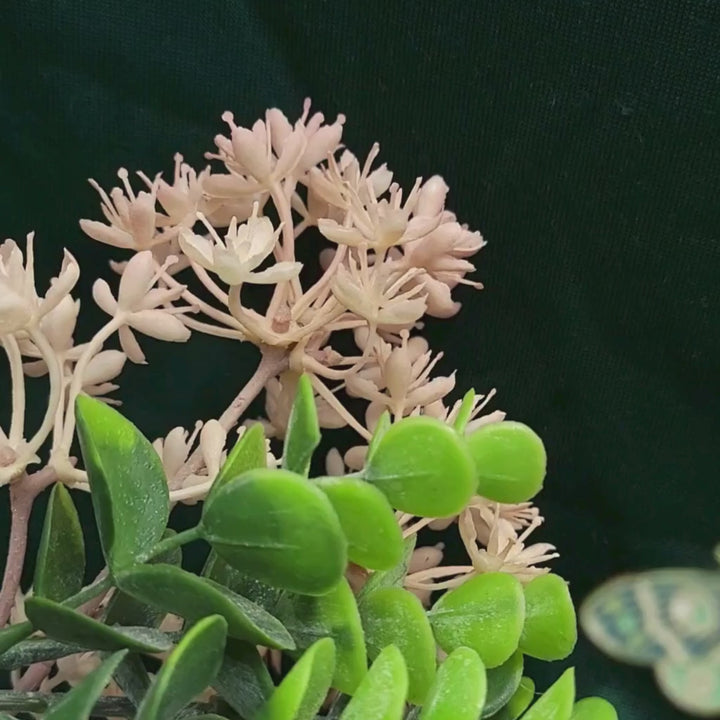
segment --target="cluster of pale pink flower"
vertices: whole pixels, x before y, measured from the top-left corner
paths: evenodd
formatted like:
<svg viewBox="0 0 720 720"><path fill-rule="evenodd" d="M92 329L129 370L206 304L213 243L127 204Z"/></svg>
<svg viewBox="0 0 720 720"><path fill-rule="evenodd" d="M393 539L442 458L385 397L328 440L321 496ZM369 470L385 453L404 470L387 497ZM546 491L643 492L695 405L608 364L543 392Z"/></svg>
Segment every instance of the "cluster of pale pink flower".
<svg viewBox="0 0 720 720"><path fill-rule="evenodd" d="M139 173L135 190L125 169L119 171L120 186L107 193L94 181L90 181L100 195L105 222L81 220L82 230L95 240L125 251L130 256L110 264L120 278L116 293L102 278L93 284L93 299L110 319L88 342L76 344L73 337L80 304L71 295L80 273L77 261L66 251L61 271L43 298L37 294L33 271L33 236L28 236L25 255L11 239L0 245L0 341L8 357L12 383L12 419L7 433L0 430L0 483L34 483L33 492L56 480L87 490L86 476L70 454L75 431L74 400L81 391L107 400L126 361L146 363L138 335L184 343L196 332L253 344L261 351L258 369L219 418L197 424L192 432L177 427L155 443L167 473L173 503L202 501L224 459L229 438L252 400L264 390L269 466L275 463L269 439L283 438L299 375L306 372L314 389L322 428L352 427L360 442L342 454L333 449L326 460L331 475L362 467L368 441L381 414L387 410L393 419L422 413L450 421L459 408L446 400L455 387L455 375L431 377L441 354L433 354L422 335L423 317L450 318L461 309L452 292L461 284L482 287L465 277L475 269L469 260L484 244L482 237L461 224L445 206L447 186L439 175L416 183L404 194L385 165L376 166L377 144L363 163L341 145L344 116L329 124L307 104L294 126L275 108L250 128L237 127L230 112L223 115L230 134L215 137L216 152L206 154L221 169L196 172L177 154L172 181ZM548 570L537 565L555 556L553 545L525 543L542 518L532 504L502 505L476 497L458 518L420 519L397 513L406 537L426 526L439 531L456 522L471 564L442 568L442 544L415 550L406 585L427 601L432 590L455 586L474 573L500 569L526 580ZM25 376L49 376L48 410L36 433L25 432ZM307 281L296 251L304 243L317 248L322 273ZM502 412L480 415L492 395L476 400L471 426L504 420ZM263 307L248 298L248 284L270 287ZM44 470L27 474L47 439L51 445ZM347 398L366 401L361 418L347 410ZM340 353L336 339L345 335L356 349L352 354ZM104 347L117 334L119 350Z"/></svg>

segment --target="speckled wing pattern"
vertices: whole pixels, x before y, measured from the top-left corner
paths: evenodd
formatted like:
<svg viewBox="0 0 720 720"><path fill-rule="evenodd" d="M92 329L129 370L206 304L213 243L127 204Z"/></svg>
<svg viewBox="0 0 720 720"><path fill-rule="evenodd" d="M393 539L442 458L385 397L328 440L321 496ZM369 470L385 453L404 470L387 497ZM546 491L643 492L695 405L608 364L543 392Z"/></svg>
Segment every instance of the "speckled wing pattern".
<svg viewBox="0 0 720 720"><path fill-rule="evenodd" d="M593 592L584 603L579 613L581 626L590 639L602 650L616 659L628 663L653 667L659 685L668 698L684 711L703 716L720 716L720 571L679 568L654 570L613 579Z"/></svg>

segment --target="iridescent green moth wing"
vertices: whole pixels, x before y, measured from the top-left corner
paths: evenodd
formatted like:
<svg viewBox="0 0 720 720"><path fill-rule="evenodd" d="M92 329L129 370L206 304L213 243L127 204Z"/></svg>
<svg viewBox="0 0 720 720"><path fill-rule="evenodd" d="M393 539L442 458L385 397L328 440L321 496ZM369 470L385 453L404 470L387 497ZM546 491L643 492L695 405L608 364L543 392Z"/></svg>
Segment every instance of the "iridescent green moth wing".
<svg viewBox="0 0 720 720"><path fill-rule="evenodd" d="M679 568L654 570L613 579L592 593L581 607L580 622L586 634L602 650L614 658L628 663L653 667L660 686L668 697L679 706L691 712L710 713L720 710L720 572Z"/></svg>

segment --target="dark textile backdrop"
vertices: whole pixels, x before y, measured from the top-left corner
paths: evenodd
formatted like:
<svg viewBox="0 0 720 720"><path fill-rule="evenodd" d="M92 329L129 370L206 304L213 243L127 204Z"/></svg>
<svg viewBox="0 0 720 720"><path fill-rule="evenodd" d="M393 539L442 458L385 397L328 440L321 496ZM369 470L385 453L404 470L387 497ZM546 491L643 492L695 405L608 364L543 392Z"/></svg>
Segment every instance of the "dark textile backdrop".
<svg viewBox="0 0 720 720"><path fill-rule="evenodd" d="M465 307L455 320L430 324L429 335L458 370L458 388L499 389L497 405L539 430L551 456L548 481L539 502L548 520L542 536L557 543L563 555L554 567L570 580L576 599L614 572L670 564L709 564L710 549L718 537L720 439L720 282L720 4L715 0L596 0L300 1L209 0L193 2L4 0L0 16L0 234L18 239L36 229L41 279L59 266L62 245L71 248L85 269L81 293L87 304L79 335L84 339L99 320L87 290L113 253L81 235L78 217L99 218L98 199L85 180L91 175L108 188L118 167L169 172L176 150L199 165L227 108L245 125L274 105L296 118L306 95L329 116L347 113L345 140L360 156L378 139L383 157L403 182L440 172L452 187L448 205L490 242L477 258L484 293L461 292ZM198 338L180 348L147 343L151 367L126 370L120 391L126 413L151 437L218 412L255 362L253 349ZM580 694L601 693L616 703L624 720L681 718L660 699L649 672L612 664L582 641L575 656ZM560 663L539 675L541 688L560 672ZM30 409L40 414L41 392Z"/></svg>

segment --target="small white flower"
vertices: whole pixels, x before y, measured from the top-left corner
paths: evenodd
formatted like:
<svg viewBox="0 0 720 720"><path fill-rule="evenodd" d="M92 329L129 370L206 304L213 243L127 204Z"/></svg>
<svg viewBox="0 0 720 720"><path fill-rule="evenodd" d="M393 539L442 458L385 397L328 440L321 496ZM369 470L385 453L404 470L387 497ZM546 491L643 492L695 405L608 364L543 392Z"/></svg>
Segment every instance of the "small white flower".
<svg viewBox="0 0 720 720"><path fill-rule="evenodd" d="M210 234L211 240L188 230L182 230L179 239L181 249L191 261L214 273L229 285L236 286L244 283L273 284L291 279L299 274L302 265L297 262L280 262L262 271L256 270L261 264L274 250L278 235L273 229L271 221L266 217L257 217L258 205L254 204L253 213L246 223L238 225L237 220L233 218L223 241L212 226L200 215Z"/></svg>

